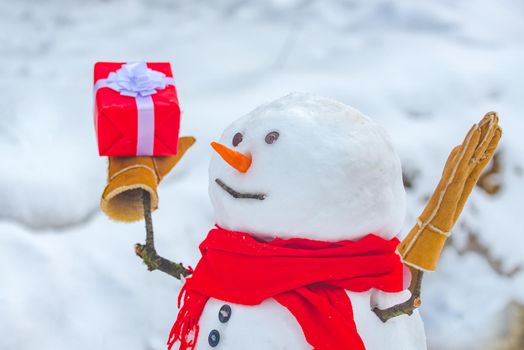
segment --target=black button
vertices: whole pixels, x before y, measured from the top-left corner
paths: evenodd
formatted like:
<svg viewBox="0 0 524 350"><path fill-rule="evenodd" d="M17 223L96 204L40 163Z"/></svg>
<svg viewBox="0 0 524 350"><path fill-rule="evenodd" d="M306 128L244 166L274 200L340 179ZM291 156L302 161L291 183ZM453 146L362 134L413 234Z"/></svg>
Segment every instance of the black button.
<svg viewBox="0 0 524 350"><path fill-rule="evenodd" d="M222 306L219 312L219 321L222 323L227 323L231 316L232 310L230 306L226 304Z"/></svg>
<svg viewBox="0 0 524 350"><path fill-rule="evenodd" d="M220 340L220 333L216 330L212 330L209 335L208 338L209 345L212 347L216 347L218 344Z"/></svg>

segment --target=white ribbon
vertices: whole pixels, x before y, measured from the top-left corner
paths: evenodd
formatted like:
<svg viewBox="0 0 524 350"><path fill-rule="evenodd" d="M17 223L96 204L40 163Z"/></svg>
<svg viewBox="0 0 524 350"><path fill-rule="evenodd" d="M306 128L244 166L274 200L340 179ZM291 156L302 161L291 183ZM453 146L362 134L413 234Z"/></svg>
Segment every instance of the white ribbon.
<svg viewBox="0 0 524 350"><path fill-rule="evenodd" d="M118 92L124 96L134 97L136 102L138 118L137 137L137 156L153 156L154 144L155 119L154 116L154 104L151 95L155 94L159 90L165 89L167 85L175 85L173 77L167 77L164 73L148 68L145 62L132 62L125 64L115 72L111 72L107 78L97 80L94 86L94 90L95 98L97 91L101 88L108 87Z"/></svg>

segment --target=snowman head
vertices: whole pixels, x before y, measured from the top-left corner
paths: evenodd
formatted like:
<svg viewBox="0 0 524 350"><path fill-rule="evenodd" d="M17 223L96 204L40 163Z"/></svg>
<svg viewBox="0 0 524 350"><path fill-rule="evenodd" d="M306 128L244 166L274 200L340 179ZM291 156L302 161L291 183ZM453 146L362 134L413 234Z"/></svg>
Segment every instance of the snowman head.
<svg viewBox="0 0 524 350"><path fill-rule="evenodd" d="M398 234L404 219L405 197L400 162L384 129L353 108L330 99L308 94L294 93L259 107L231 124L223 133L219 143L211 144L215 150L209 169L209 194L214 207L216 223L221 227L229 230L246 232L264 239L297 237L331 241L348 239L355 240L371 233L390 238Z"/></svg>

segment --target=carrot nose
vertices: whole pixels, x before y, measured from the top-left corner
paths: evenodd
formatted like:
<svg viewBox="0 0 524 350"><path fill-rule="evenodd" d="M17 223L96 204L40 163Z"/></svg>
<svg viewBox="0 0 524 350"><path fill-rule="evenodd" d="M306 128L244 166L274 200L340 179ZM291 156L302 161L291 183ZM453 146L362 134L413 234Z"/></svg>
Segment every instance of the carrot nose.
<svg viewBox="0 0 524 350"><path fill-rule="evenodd" d="M216 152L231 166L240 172L245 173L249 168L252 162L251 157L245 155L239 152L233 150L221 144L216 142L212 142L211 145Z"/></svg>

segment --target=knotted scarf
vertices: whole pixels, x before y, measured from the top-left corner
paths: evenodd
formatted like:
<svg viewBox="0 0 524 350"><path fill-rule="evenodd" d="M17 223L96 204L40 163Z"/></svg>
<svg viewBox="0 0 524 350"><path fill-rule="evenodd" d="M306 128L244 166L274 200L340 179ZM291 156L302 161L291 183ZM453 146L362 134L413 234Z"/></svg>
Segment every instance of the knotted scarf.
<svg viewBox="0 0 524 350"><path fill-rule="evenodd" d="M298 238L284 239L277 238L265 243L246 233L229 231L218 227L211 230L199 247L202 255L192 275L188 278L179 296L179 313L171 331L168 342L169 349L180 340L180 350L194 349L199 331L198 322L208 299L213 298L227 302L245 305L256 305L269 298L273 298L290 312L298 322L308 343L316 350L336 350L341 349L364 350L365 346L356 329L351 302L345 290L361 292L374 288L387 292L400 292L403 288L403 265L395 249L400 241L396 238L389 240L370 234L357 241L328 242Z"/></svg>

